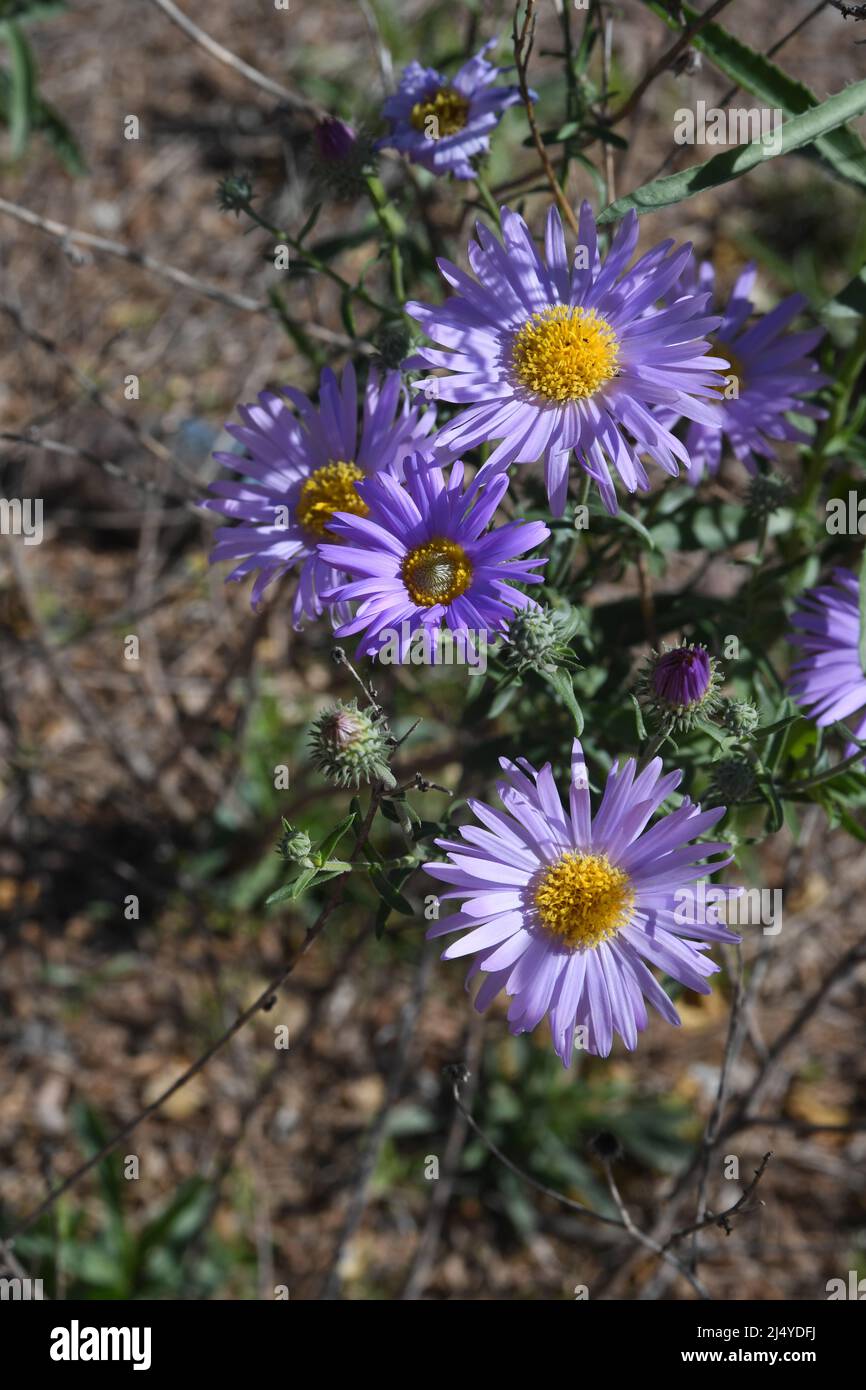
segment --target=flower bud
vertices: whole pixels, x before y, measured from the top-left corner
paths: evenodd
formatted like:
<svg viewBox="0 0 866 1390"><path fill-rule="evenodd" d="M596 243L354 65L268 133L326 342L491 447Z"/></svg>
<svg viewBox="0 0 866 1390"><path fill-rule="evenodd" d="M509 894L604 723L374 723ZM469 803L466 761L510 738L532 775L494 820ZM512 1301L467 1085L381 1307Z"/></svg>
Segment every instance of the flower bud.
<svg viewBox="0 0 866 1390"><path fill-rule="evenodd" d="M759 713L753 702L749 700L739 700L731 698L725 698L720 703L718 717L720 723L730 734L743 738L748 738L758 726L760 719Z"/></svg>
<svg viewBox="0 0 866 1390"><path fill-rule="evenodd" d="M379 781L392 788L396 783L388 766L393 746L393 741L382 718L373 716L358 707L357 700L347 703L339 702L321 714L311 727L311 755L316 767L337 786L358 788L362 783Z"/></svg>
<svg viewBox="0 0 866 1390"><path fill-rule="evenodd" d="M333 116L328 116L315 125L313 132L313 139L318 158L324 162L344 161L351 157L356 145L357 138L355 130L345 122Z"/></svg>
<svg viewBox="0 0 866 1390"><path fill-rule="evenodd" d="M251 180L247 175L230 175L219 182L217 190L217 199L219 207L224 211L233 211L238 216L250 202L253 196L253 188Z"/></svg>
<svg viewBox="0 0 866 1390"><path fill-rule="evenodd" d="M672 648L665 647L662 653L653 651L638 679L638 696L643 706L660 723L667 723L671 728L684 732L694 727L697 722L714 714L719 704L718 689L722 679L714 660L702 645L682 644Z"/></svg>
<svg viewBox="0 0 866 1390"><path fill-rule="evenodd" d="M751 762L741 755L735 754L720 759L713 763L711 769L711 782L707 801L717 804L729 805L749 798L756 793L757 786L754 769Z"/></svg>
<svg viewBox="0 0 866 1390"><path fill-rule="evenodd" d="M312 848L312 842L310 836L304 831L294 827L283 817L283 834L278 845L278 852L286 861L298 863L308 859Z"/></svg>

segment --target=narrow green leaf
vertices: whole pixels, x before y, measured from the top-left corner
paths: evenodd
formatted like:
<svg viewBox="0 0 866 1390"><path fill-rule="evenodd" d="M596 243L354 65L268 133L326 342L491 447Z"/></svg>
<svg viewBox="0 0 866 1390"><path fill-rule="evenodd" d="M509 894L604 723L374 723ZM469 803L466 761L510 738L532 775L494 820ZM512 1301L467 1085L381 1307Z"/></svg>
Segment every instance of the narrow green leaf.
<svg viewBox="0 0 866 1390"><path fill-rule="evenodd" d="M866 317L866 266L859 272L834 298L824 305L824 312L831 312L835 309L841 309L851 314Z"/></svg>
<svg viewBox="0 0 866 1390"><path fill-rule="evenodd" d="M369 870L370 878L383 901L387 904L389 908L408 916L415 916L415 910L411 904L379 868L371 867Z"/></svg>
<svg viewBox="0 0 866 1390"><path fill-rule="evenodd" d="M580 737L584 727L584 719L581 708L576 698L571 677L562 669L542 672L545 678L562 699L574 719L575 724L576 736Z"/></svg>
<svg viewBox="0 0 866 1390"><path fill-rule="evenodd" d="M297 235L296 240L299 246L303 245L305 238L314 228L321 212L324 203L319 202L315 204L310 214L304 223Z"/></svg>
<svg viewBox="0 0 866 1390"><path fill-rule="evenodd" d="M316 853L320 855L322 860L326 860L330 857L337 845L354 823L356 818L355 812L351 811L349 815L327 834L315 847Z"/></svg>
<svg viewBox="0 0 866 1390"><path fill-rule="evenodd" d="M656 546L652 536L648 529L638 518L623 510L616 515L616 522L621 522L637 533L645 542L648 548L652 550L656 550Z"/></svg>
<svg viewBox="0 0 866 1390"><path fill-rule="evenodd" d="M309 868L302 871L296 878L273 893L266 900L266 906L288 900L293 901L300 897L311 884L317 873L316 868Z"/></svg>
<svg viewBox="0 0 866 1390"><path fill-rule="evenodd" d="M845 88L817 106L787 120L781 127L780 147L777 151L757 141L730 149L684 171L657 179L609 205L599 216L599 223L615 222L633 209L642 214L673 205L698 193L736 179L764 161L776 158L813 144L817 139L866 111L866 79Z"/></svg>
<svg viewBox="0 0 866 1390"><path fill-rule="evenodd" d="M13 157L19 158L23 153L30 135L36 99L36 78L33 56L29 45L18 25L10 21L5 24L3 32L9 50L12 80L9 115L10 139Z"/></svg>
<svg viewBox="0 0 866 1390"><path fill-rule="evenodd" d="M644 721L640 704L636 696L630 692L630 696L634 709L637 735L640 742L643 743L647 741L648 735Z"/></svg>
<svg viewBox="0 0 866 1390"><path fill-rule="evenodd" d="M789 726L804 717L800 712L795 712L757 730L753 733L752 737L755 742L759 742L789 727Z"/></svg>

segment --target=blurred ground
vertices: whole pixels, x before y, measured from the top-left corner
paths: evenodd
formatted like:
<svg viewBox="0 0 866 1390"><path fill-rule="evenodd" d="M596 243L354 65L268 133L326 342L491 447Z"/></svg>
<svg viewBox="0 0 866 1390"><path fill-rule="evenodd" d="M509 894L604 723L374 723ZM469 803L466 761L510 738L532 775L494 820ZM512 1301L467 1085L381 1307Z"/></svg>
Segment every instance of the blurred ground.
<svg viewBox="0 0 866 1390"><path fill-rule="evenodd" d="M110 1131L158 1094L275 975L313 912L263 912L281 866L271 851L282 815L324 825L341 804L303 764L303 726L335 686L325 632L292 633L283 589L254 617L245 593L206 568L210 523L186 505L215 471L208 456L236 403L277 380L311 387L310 372L275 319L183 291L128 262L85 253L0 215L1 298L19 318L0 317L0 418L7 433L29 430L74 452L4 445L3 494L45 498L46 543L5 549L0 560L0 914L0 1211L8 1227L81 1159L100 1124ZM469 1055L482 1060L475 1104L491 1132L523 1165L576 1196L604 1201L600 1169L585 1147L594 1131L613 1128L623 1142L625 1199L648 1226L712 1106L728 1011L724 995L684 1001L682 1035L653 1022L638 1052L563 1075L544 1038L509 1040L499 1013L473 1027L457 969L423 961L421 914L372 939L374 904L359 897L334 919L281 998L129 1142L141 1173L115 1201L109 1180L83 1183L20 1250L62 1292L231 1297L319 1296L338 1252L347 1298L400 1298L432 1209L425 1161L461 1144L441 1066ZM311 209L305 118L276 112L268 97L194 47L150 4L127 5L86 3L31 30L45 97L59 106L81 143L89 172L73 181L38 142L4 180L3 196L46 217L123 242L224 289L262 301L275 275L257 238L215 207L215 181L231 171L251 170L271 214L297 227ZM718 1298L824 1298L824 1284L865 1260L866 1067L862 1046L866 985L854 975L829 997L778 1067L759 1113L772 1118L731 1138L745 1179L768 1148L776 1154L759 1192L765 1204L726 1236L705 1236L704 1279ZM596 1296L684 1297L650 1259L623 1260L629 1245L531 1196L470 1143L429 1260L408 1287L433 1298L568 1298L579 1283ZM796 284L815 301L845 282L847 253L865 232L856 196L803 162L788 161L654 219L651 235L691 238L729 274L752 253L762 259L770 299ZM733 1091L743 1092L799 1006L862 930L862 852L813 818L797 851L780 836L760 867L764 884L787 886L784 933L746 945L765 973ZM377 52L361 5L214 1L196 19L240 56L347 117L374 111L380 94ZM416 3L378 7L397 68L418 50L428 61L508 27L507 9ZM673 109L723 94L728 84L708 71L657 82L614 165L618 193L650 178L670 151ZM827 10L783 50L785 66L822 96L863 75L866 48L854 46L854 28ZM447 684L423 687L432 715L405 748L404 763L461 789L461 762L474 730L448 727ZM637 2L612 7L619 79L627 89L668 34ZM811 8L740 1L724 22L765 50ZM306 278L291 284L291 314L324 326L327 355L339 363L344 330L329 286ZM341 1246L341 1233L368 1139L380 1122L386 1132L358 1235ZM135 1239L183 1192L170 1272ZM456 231L457 199L423 194L424 213L444 237ZM317 237L364 226L364 213L345 204L324 209ZM406 721L423 692L409 671L387 693ZM353 279L372 254L369 241L343 254L341 269ZM557 46L553 5L545 8L537 49ZM273 767L291 767L291 791L273 791ZM494 168L494 183L518 174L507 151ZM715 1183L718 1207L736 1200L736 1184ZM274 1027L289 1025L290 1050L274 1052ZM537 85L556 73L554 59L536 58ZM141 139L122 138L126 115L139 115ZM141 660L123 659L128 634L140 637ZM140 377L140 400L123 398L128 374ZM129 894L140 899L139 920L123 915Z"/></svg>

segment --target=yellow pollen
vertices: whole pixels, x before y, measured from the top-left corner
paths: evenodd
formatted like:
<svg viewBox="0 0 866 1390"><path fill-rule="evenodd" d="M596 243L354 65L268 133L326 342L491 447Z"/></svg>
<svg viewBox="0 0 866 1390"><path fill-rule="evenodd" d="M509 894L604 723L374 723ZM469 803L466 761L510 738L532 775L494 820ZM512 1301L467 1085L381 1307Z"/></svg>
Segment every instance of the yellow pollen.
<svg viewBox="0 0 866 1390"><path fill-rule="evenodd" d="M323 466L313 472L303 484L295 514L297 522L312 536L323 538L328 530L328 524L334 512L339 511L348 512L358 516L368 516L369 508L356 491L355 484L364 477L364 471L353 462L337 461Z"/></svg>
<svg viewBox="0 0 866 1390"><path fill-rule="evenodd" d="M469 100L453 89L446 86L439 89L432 97L414 104L410 118L413 127L423 133L429 132L428 122L432 117L436 123L431 132L434 138L455 134L466 126L469 112Z"/></svg>
<svg viewBox="0 0 866 1390"><path fill-rule="evenodd" d="M410 550L402 562L401 573L409 595L416 604L427 607L439 604L447 605L464 593L472 580L472 566L463 548L457 543L445 538L435 538Z"/></svg>
<svg viewBox="0 0 866 1390"><path fill-rule="evenodd" d="M590 397L617 374L619 345L615 332L607 322L593 310L557 305L534 314L523 325L515 337L512 349L512 363L521 384L547 401L560 402Z"/></svg>
<svg viewBox="0 0 866 1390"><path fill-rule="evenodd" d="M745 389L745 379L741 360L729 345L718 339L710 339L715 355L726 359L730 365L726 368L716 369L721 372L725 379L726 386L712 388L716 394L724 397L727 383L733 379L736 383L738 393Z"/></svg>
<svg viewBox="0 0 866 1390"><path fill-rule="evenodd" d="M534 895L535 905L544 928L562 943L573 949L596 947L627 924L634 902L634 891L628 876L623 870L612 865L605 856L569 851L544 871Z"/></svg>

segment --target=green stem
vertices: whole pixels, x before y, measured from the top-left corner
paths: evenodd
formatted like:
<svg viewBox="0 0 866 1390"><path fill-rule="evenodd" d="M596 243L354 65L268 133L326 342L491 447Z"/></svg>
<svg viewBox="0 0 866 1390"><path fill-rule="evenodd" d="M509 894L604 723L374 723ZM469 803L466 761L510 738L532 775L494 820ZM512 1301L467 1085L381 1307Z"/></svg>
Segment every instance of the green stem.
<svg viewBox="0 0 866 1390"><path fill-rule="evenodd" d="M832 767L805 779L801 782L777 786L778 795L788 797L797 796L831 779L847 769L863 763L866 756L861 748Z"/></svg>
<svg viewBox="0 0 866 1390"><path fill-rule="evenodd" d="M391 280L393 293L398 304L403 305L406 297L400 239L406 230L402 217L389 199L381 181L376 174L368 174L365 180L369 196L378 221L389 243L390 250Z"/></svg>
<svg viewBox="0 0 866 1390"><path fill-rule="evenodd" d="M344 293L353 296L380 314L388 314L390 310L360 286L354 286L307 248L303 247L293 236L284 229L275 227L260 216L250 203L245 203L242 208L254 222L280 242L284 242L301 255L307 264L324 275L338 285Z"/></svg>
<svg viewBox="0 0 866 1390"><path fill-rule="evenodd" d="M498 205L488 185L484 176L480 171L475 172L475 182L481 203L490 215L497 227L500 221L500 213Z"/></svg>
<svg viewBox="0 0 866 1390"><path fill-rule="evenodd" d="M819 432L813 456L807 468L798 509L802 515L812 511L819 495L823 478L828 447L839 431L849 408L851 394L866 361L866 317L861 322L857 336L843 359L837 379L837 392L828 416Z"/></svg>

